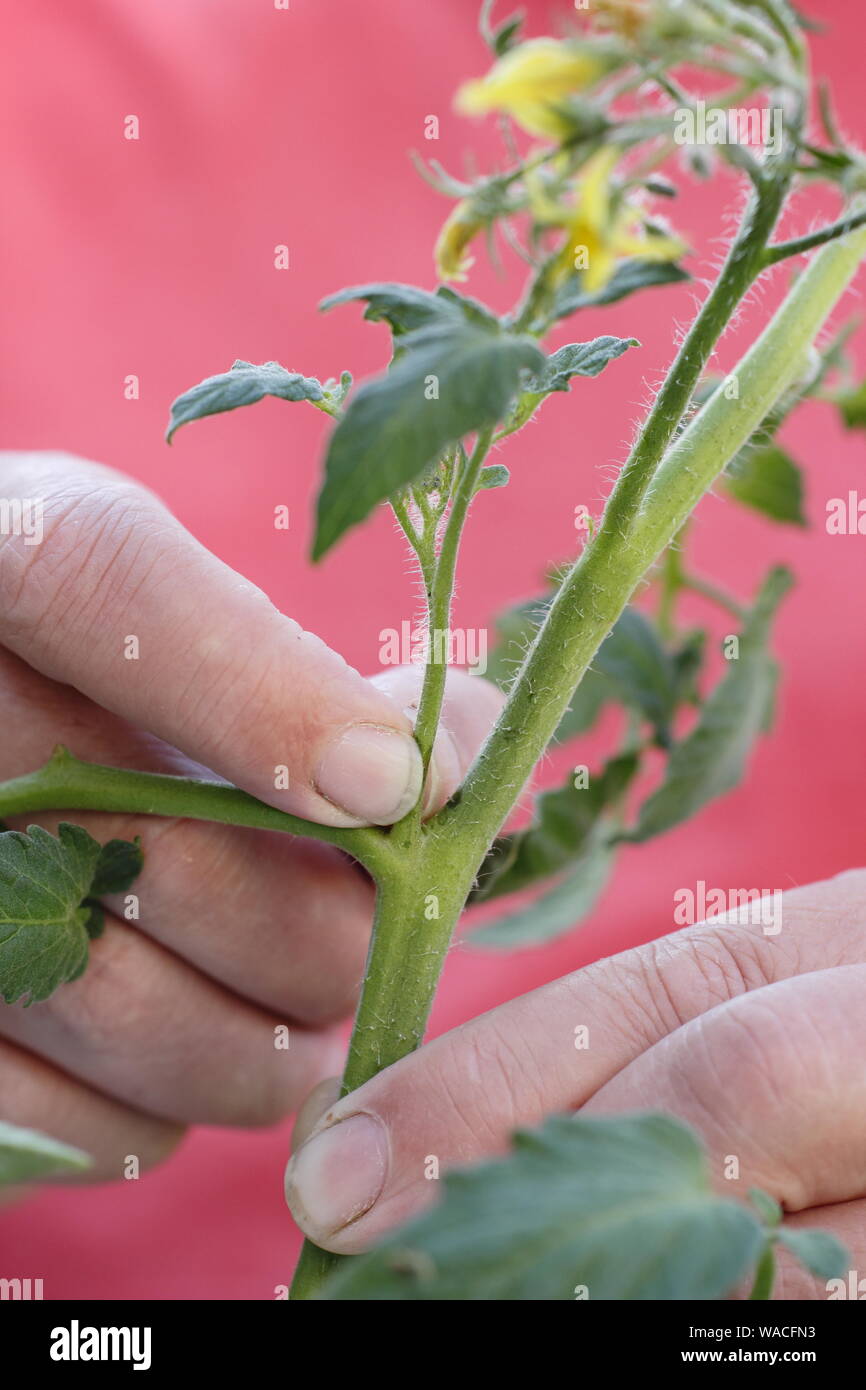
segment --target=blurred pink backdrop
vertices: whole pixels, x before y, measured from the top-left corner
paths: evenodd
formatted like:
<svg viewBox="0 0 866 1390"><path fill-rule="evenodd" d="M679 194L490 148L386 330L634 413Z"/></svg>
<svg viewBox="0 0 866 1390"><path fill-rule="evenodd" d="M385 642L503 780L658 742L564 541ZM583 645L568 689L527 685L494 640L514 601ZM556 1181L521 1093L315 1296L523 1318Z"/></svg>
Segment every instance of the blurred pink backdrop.
<svg viewBox="0 0 866 1390"><path fill-rule="evenodd" d="M244 357L321 376L376 371L386 362L386 330L362 323L356 306L319 316L317 300L344 285L383 278L434 285L430 248L449 205L414 174L406 153L414 147L460 174L467 145L485 169L500 152L493 130L458 119L449 107L456 83L486 68L473 0L411 6L406 0L293 0L287 12L267 0L32 0L9 15L0 95L5 204L0 295L5 309L1 378L4 447L67 449L117 466L155 488L197 537L365 672L376 669L380 631L415 614L406 556L384 509L314 572L306 560L326 420L314 411L271 400L183 431L170 451L161 441L169 403L180 390ZM459 946L452 952L433 1021L437 1032L589 961L672 930L673 889L697 882L785 889L863 862L862 691L866 669L861 602L866 538L825 534L825 502L863 484L863 435L846 434L829 407L811 404L784 431L785 444L807 468L810 531L774 526L720 499L705 499L694 527L695 563L746 597L774 561L792 565L799 585L784 607L777 644L785 669L778 726L757 752L747 784L681 829L628 854L588 925L546 949L502 957ZM197 1131L168 1165L137 1183L46 1192L0 1215L3 1266L44 1278L46 1298L270 1299L290 1275L297 1238L280 1191L290 1127L264 1132ZM574 506L597 508L694 302L694 286L654 291L572 322L556 343L608 332L636 335L643 347L547 405L539 422L502 453L513 481L476 508L461 569L456 624L484 628L502 606L536 592L546 565L575 553ZM863 140L862 76L849 57L863 43L866 21L852 0L803 0L828 31L814 40L815 66L834 81L842 124ZM669 211L700 254L687 263L699 278L720 258L740 190L730 181L689 187ZM500 279L482 253L467 289L502 310L515 298L522 275L513 258ZM781 278L755 296L718 356L724 368L778 297ZM531 0L529 33L558 32L570 9L565 0ZM836 209L833 196L807 196L787 221L790 231ZM281 501L292 509L289 534L273 530L273 506ZM290 270L275 271L272 250L281 242L290 247ZM140 118L140 141L121 136L127 114ZM124 399L126 375L140 377L140 400ZM439 143L424 141L424 121L439 116ZM591 759L596 738L579 747L579 761ZM862 333L854 347L866 368Z"/></svg>

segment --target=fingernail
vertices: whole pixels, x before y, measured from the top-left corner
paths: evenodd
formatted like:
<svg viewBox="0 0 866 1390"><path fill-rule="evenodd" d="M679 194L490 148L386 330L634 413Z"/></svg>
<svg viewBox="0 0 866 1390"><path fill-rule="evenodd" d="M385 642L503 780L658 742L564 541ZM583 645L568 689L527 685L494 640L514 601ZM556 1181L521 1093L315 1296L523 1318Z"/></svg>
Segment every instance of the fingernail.
<svg viewBox="0 0 866 1390"><path fill-rule="evenodd" d="M420 753L413 737L393 729L371 725L355 725L346 730L326 751L319 766L316 781L317 789L327 800L362 822L385 825L397 822L416 804L421 791L423 769Z"/></svg>
<svg viewBox="0 0 866 1390"><path fill-rule="evenodd" d="M425 817L442 807L460 783L461 777L461 767L460 758L454 739L444 725L440 725L437 732L427 776L422 812Z"/></svg>
<svg viewBox="0 0 866 1390"><path fill-rule="evenodd" d="M329 1127L306 1142L291 1159L286 1171L285 1188L286 1200L298 1224L311 1238L331 1236L368 1211L378 1199L384 1187L389 1161L388 1137L384 1125L377 1117L366 1114L356 1114Z"/></svg>

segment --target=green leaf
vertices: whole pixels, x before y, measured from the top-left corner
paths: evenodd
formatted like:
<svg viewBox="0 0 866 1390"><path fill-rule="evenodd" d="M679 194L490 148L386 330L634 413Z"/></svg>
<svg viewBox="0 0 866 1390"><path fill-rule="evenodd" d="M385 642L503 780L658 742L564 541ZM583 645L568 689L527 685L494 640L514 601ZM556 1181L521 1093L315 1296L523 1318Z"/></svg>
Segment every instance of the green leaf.
<svg viewBox="0 0 866 1390"><path fill-rule="evenodd" d="M655 728L658 740L664 745L669 741L669 722L675 709L677 697L677 672L671 657L664 649L655 628L638 609L627 607L596 655L595 666L607 679L620 699L643 715Z"/></svg>
<svg viewBox="0 0 866 1390"><path fill-rule="evenodd" d="M439 1204L367 1254L348 1261L326 1285L321 1296L329 1301L570 1301L587 1296L591 1300L712 1300L727 1296L753 1263L762 1247L763 1231L748 1208L715 1195L701 1147L691 1130L667 1115L643 1114L612 1117L555 1116L536 1132L518 1131L508 1157L444 1176Z"/></svg>
<svg viewBox="0 0 866 1390"><path fill-rule="evenodd" d="M499 950L512 950L544 944L570 931L592 911L610 876L615 857L615 848L602 840L591 839L590 843L555 887L524 908L504 916L471 932L465 942L468 946Z"/></svg>
<svg viewBox="0 0 866 1390"><path fill-rule="evenodd" d="M767 648L770 628L778 606L793 583L788 570L773 569L766 580L739 636L739 656L729 662L727 673L708 698L694 729L672 749L662 784L642 806L636 827L625 838L641 842L693 816L702 806L732 789L741 780L749 753L765 721L775 682L775 664Z"/></svg>
<svg viewBox="0 0 866 1390"><path fill-rule="evenodd" d="M396 337L433 323L459 322L462 315L455 301L459 296L434 293L410 285L383 282L346 288L325 298L319 305L320 310L327 312L333 308L350 302L367 301L363 319L374 322L386 321Z"/></svg>
<svg viewBox="0 0 866 1390"><path fill-rule="evenodd" d="M491 21L492 13L496 0L483 0L479 17L479 32L483 40L497 57L502 56L516 40L521 26L526 18L524 10L517 11L504 20L493 29Z"/></svg>
<svg viewBox="0 0 866 1390"><path fill-rule="evenodd" d="M806 1269L819 1278L828 1279L837 1277L847 1268L849 1257L847 1249L830 1233L817 1230L798 1230L783 1226L778 1229L777 1240L789 1249Z"/></svg>
<svg viewBox="0 0 866 1390"><path fill-rule="evenodd" d="M69 1170L84 1170L93 1162L86 1153L62 1143L40 1132L16 1126L0 1121L0 1186L51 1176Z"/></svg>
<svg viewBox="0 0 866 1390"><path fill-rule="evenodd" d="M625 339L607 335L599 337L588 342L567 344L548 357L542 370L528 382L528 391L543 394L569 390L571 378L576 375L594 378L612 361L621 356L631 347L641 346L636 338Z"/></svg>
<svg viewBox="0 0 866 1390"><path fill-rule="evenodd" d="M750 1188L749 1196L762 1221L767 1227L774 1228L781 1223L783 1212L781 1206L777 1200L761 1188Z"/></svg>
<svg viewBox="0 0 866 1390"><path fill-rule="evenodd" d="M525 17L525 12L520 11L500 25L493 34L493 50L498 57L506 53L516 40L521 26Z"/></svg>
<svg viewBox="0 0 866 1390"><path fill-rule="evenodd" d="M729 468L725 476L726 491L735 499L774 520L804 526L808 524L803 508L803 481L799 467L784 450L773 443L745 451L733 467Z"/></svg>
<svg viewBox="0 0 866 1390"><path fill-rule="evenodd" d="M501 326L500 321L496 315L478 300L462 294L449 285L439 285L435 293L435 298L444 301L457 310L469 322L493 332L499 332Z"/></svg>
<svg viewBox="0 0 866 1390"><path fill-rule="evenodd" d="M572 868L576 859L587 849L603 812L619 801L637 770L638 761L635 755L627 754L609 760L601 772L590 776L587 786L576 786L573 773L564 786L541 794L538 798L532 823L525 829L497 838L480 869L478 886L470 897L472 903L488 901L504 894L519 891L539 881Z"/></svg>
<svg viewBox="0 0 866 1390"><path fill-rule="evenodd" d="M541 371L526 383L526 389L521 393L505 426L505 433L513 433L524 425L534 414L540 405L551 393L569 391L571 378L576 375L587 377L597 376L609 363L622 355L629 347L640 345L636 338L625 339L609 336L603 336L585 343L574 343L562 347L547 358Z"/></svg>
<svg viewBox="0 0 866 1390"><path fill-rule="evenodd" d="M706 639L706 632L701 629L694 629L685 636L679 645L671 653L673 672L674 701L676 706L688 703L693 704L700 703L700 696L697 684L697 679L703 664Z"/></svg>
<svg viewBox="0 0 866 1390"><path fill-rule="evenodd" d="M117 839L109 841L100 851L90 889L90 895L96 897L125 892L138 877L143 867L144 858L139 837L132 842Z"/></svg>
<svg viewBox="0 0 866 1390"><path fill-rule="evenodd" d="M687 281L691 278L681 267L671 262L660 262L633 258L622 261L609 281L602 289L588 294L582 290L582 274L578 272L567 279L557 292L553 310L553 319L562 319L581 309L614 303L642 289Z"/></svg>
<svg viewBox="0 0 866 1390"><path fill-rule="evenodd" d="M510 480L510 473L508 468L503 465L492 465L482 469L479 475L476 491L499 489L507 485Z"/></svg>
<svg viewBox="0 0 866 1390"><path fill-rule="evenodd" d="M313 559L320 559L348 529L365 519L375 506L420 477L447 447L471 432L502 419L519 388L524 369L537 370L543 358L531 339L490 332L465 322L431 325L400 338L405 351L389 372L360 387L331 437L326 462L324 484L319 496Z"/></svg>
<svg viewBox="0 0 866 1390"><path fill-rule="evenodd" d="M255 403L268 395L293 402L308 401L315 403L323 400L323 389L320 381L287 370L278 363L270 362L258 366L239 360L234 363L230 371L206 379L180 396L172 403L166 439L169 444L180 426L195 420Z"/></svg>
<svg viewBox="0 0 866 1390"><path fill-rule="evenodd" d="M866 381L861 386L838 395L835 399L841 413L844 424L848 429L861 428L866 428Z"/></svg>
<svg viewBox="0 0 866 1390"><path fill-rule="evenodd" d="M46 998L62 983L78 978L87 965L89 940L102 931L102 910L92 900L96 894L114 890L103 885L122 882L126 887L141 867L140 847L112 842L104 849L82 828L61 822L57 839L39 826L30 826L26 833L11 831L0 834L0 998L10 1005L26 995L29 1004Z"/></svg>

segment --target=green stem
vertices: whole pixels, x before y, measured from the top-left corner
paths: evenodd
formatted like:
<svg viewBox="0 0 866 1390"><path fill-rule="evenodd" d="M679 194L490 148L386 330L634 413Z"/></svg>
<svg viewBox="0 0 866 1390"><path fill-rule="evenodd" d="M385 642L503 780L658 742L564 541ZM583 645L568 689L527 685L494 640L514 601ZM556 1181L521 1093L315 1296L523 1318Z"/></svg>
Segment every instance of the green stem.
<svg viewBox="0 0 866 1390"><path fill-rule="evenodd" d="M836 221L810 234L783 242L771 244L764 253L763 262L765 266L772 266L785 259L814 249L831 241L840 238L866 224L866 208Z"/></svg>
<svg viewBox="0 0 866 1390"><path fill-rule="evenodd" d="M731 320L737 307L761 270L764 248L781 211L788 185L786 178L769 181L765 190L751 195L745 218L731 247L719 277L685 338L621 475L617 487L608 504L607 517L612 528L624 531L630 526L641 506L657 466L691 403L694 392L719 339Z"/></svg>
<svg viewBox="0 0 866 1390"><path fill-rule="evenodd" d="M742 622L746 615L746 608L725 591L702 577L692 574L682 573L680 587L695 593L718 605L733 615L738 621Z"/></svg>
<svg viewBox="0 0 866 1390"><path fill-rule="evenodd" d="M377 879L389 869L394 857L387 835L375 828L341 829L320 825L280 811L226 783L120 769L81 761L59 746L45 766L30 774L0 784L0 819L42 811L91 811L201 820L278 831L321 840L339 847L356 859Z"/></svg>
<svg viewBox="0 0 866 1390"><path fill-rule="evenodd" d="M421 1045L433 1000L454 929L464 905L474 873L463 861L460 845L447 846L444 853L425 827L414 849L379 883L373 932L362 995L354 1026L340 1094L345 1096ZM292 1299L305 1299L311 1296L342 1257L325 1252L308 1241L304 1244L292 1288Z"/></svg>
<svg viewBox="0 0 866 1390"><path fill-rule="evenodd" d="M493 428L489 427L479 433L472 456L463 463L429 594L427 664L414 735L421 751L425 769L429 765L439 719L447 674L448 638L456 565L460 540L470 504L475 494L479 474L493 437Z"/></svg>
<svg viewBox="0 0 866 1390"><path fill-rule="evenodd" d="M749 1296L749 1301L765 1301L771 1298L773 1286L775 1281L776 1265L774 1245L769 1241L762 1254L757 1267L753 1286Z"/></svg>
<svg viewBox="0 0 866 1390"><path fill-rule="evenodd" d="M641 579L684 524L697 503L794 380L813 341L866 255L866 231L862 230L827 245L812 260L777 313L735 370L742 389L738 398L730 398L721 386L670 448L644 489L645 500L627 534L618 529L622 508L609 505L595 539L588 544L560 588L532 644L502 714L458 795L431 824L430 831L446 846L460 845L473 874L554 732L584 672ZM622 477L611 499L615 503L621 486L630 489L631 481Z"/></svg>

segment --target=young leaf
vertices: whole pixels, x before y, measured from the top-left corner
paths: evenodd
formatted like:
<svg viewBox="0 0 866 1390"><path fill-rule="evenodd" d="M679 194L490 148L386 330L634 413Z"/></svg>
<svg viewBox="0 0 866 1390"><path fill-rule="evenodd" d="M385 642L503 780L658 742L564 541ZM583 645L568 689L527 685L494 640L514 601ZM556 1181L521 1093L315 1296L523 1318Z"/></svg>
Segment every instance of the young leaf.
<svg viewBox="0 0 866 1390"><path fill-rule="evenodd" d="M319 309L326 312L343 304L359 301L367 301L363 319L374 322L387 321L395 337L425 326L433 322L459 322L462 316L456 300L460 297L430 292L411 285L384 282L346 288L327 297L320 302Z"/></svg>
<svg viewBox="0 0 866 1390"><path fill-rule="evenodd" d="M483 902L522 889L571 868L589 845L604 811L619 800L637 770L638 761L635 755L628 754L611 759L601 772L590 777L587 786L576 785L573 775L563 787L543 793L538 798L533 821L528 828L497 838L479 872L479 883L470 898L471 903Z"/></svg>
<svg viewBox="0 0 866 1390"><path fill-rule="evenodd" d="M510 473L508 468L503 465L492 465L482 469L479 475L476 491L493 490L506 486L510 480Z"/></svg>
<svg viewBox="0 0 866 1390"><path fill-rule="evenodd" d="M737 500L774 520L804 526L808 524L803 508L803 482L800 469L787 453L775 444L768 444L761 447L745 451L734 467L729 467L724 479L727 492Z"/></svg>
<svg viewBox="0 0 866 1390"><path fill-rule="evenodd" d="M615 856L615 849L602 838L590 837L590 842L566 874L551 891L543 894L527 907L506 915L471 932L465 942L471 947L508 951L543 944L571 930L592 911L610 876Z"/></svg>
<svg viewBox="0 0 866 1390"><path fill-rule="evenodd" d="M166 439L169 444L178 428L191 421L254 403L269 395L293 402L305 400L315 403L323 399L323 388L319 381L285 369L279 363L269 362L258 366L238 359L229 371L206 379L180 396L172 403Z"/></svg>
<svg viewBox="0 0 866 1390"><path fill-rule="evenodd" d="M449 285L439 285L435 293L435 297L448 303L460 312L467 321L490 331L500 331L500 321L496 315L478 300L462 294Z"/></svg>
<svg viewBox="0 0 866 1390"><path fill-rule="evenodd" d="M319 496L313 559L320 559L350 527L365 519L374 507L423 474L445 448L470 433L503 417L519 388L524 369L538 370L543 358L532 340L488 331L466 322L432 325L401 337L402 355L389 372L361 386L331 437L326 462L324 483Z"/></svg>
<svg viewBox="0 0 866 1390"><path fill-rule="evenodd" d="M578 272L563 283L556 295L553 312L554 319L562 319L583 308L605 305L616 302L642 289L690 280L689 274L676 264L669 262L658 262L634 258L622 261L603 289L589 293L582 290L582 274Z"/></svg>
<svg viewBox="0 0 866 1390"><path fill-rule="evenodd" d="M521 393L505 426L505 432L510 434L520 428L532 417L539 406L551 393L569 391L571 378L576 375L591 377L597 376L609 363L622 355L629 347L640 345L636 338L625 339L609 336L603 336L585 343L574 343L562 347L547 358L541 371L526 383L526 389Z"/></svg>
<svg viewBox="0 0 866 1390"><path fill-rule="evenodd" d="M817 1230L799 1230L783 1226L778 1229L777 1239L789 1249L806 1269L819 1278L830 1279L839 1276L846 1268L849 1256L845 1247L830 1233Z"/></svg>
<svg viewBox="0 0 866 1390"><path fill-rule="evenodd" d="M575 1296L598 1300L711 1300L726 1296L755 1260L763 1243L763 1229L748 1208L715 1194L705 1158L693 1132L669 1116L654 1113L611 1117L555 1116L535 1132L518 1131L509 1157L445 1176L441 1202L369 1253L348 1261L324 1287L321 1297L333 1301L574 1301Z"/></svg>
<svg viewBox="0 0 866 1390"><path fill-rule="evenodd" d="M770 627L779 604L793 583L788 570L776 569L769 573L739 637L739 654L704 705L695 728L672 749L663 782L642 807L636 827L625 838L641 842L689 818L710 801L728 792L740 781L752 744L763 727L775 682L775 664L767 647Z"/></svg>
<svg viewBox="0 0 866 1390"><path fill-rule="evenodd" d="M60 823L57 839L39 826L30 826L26 833L10 831L0 834L0 998L10 1005L26 995L28 1004L47 998L61 983L77 978L87 966L89 939L99 935L102 926L101 911L93 899L96 893L118 891L104 885L117 883L127 887L142 863L138 845L120 847L121 842L112 842L104 849L81 827Z"/></svg>
<svg viewBox="0 0 866 1390"><path fill-rule="evenodd" d="M90 889L90 896L97 897L125 892L138 877L143 867L144 858L139 838L132 842L117 839L109 841L100 851Z"/></svg>
<svg viewBox="0 0 866 1390"><path fill-rule="evenodd" d="M40 1132L15 1126L0 1120L0 1186L25 1182L34 1179L51 1176L69 1170L83 1170L90 1166L92 1160L86 1153L58 1141Z"/></svg>
<svg viewBox="0 0 866 1390"><path fill-rule="evenodd" d="M771 1228L775 1228L781 1223L783 1215L782 1207L776 1199L762 1189L754 1187L749 1190L749 1196L758 1214L765 1225Z"/></svg>
<svg viewBox="0 0 866 1390"><path fill-rule="evenodd" d="M597 376L609 363L622 355L631 347L641 346L636 338L625 339L607 335L599 337L588 342L567 344L548 357L542 370L527 383L529 391L544 394L569 390L571 378L575 375L590 377Z"/></svg>

